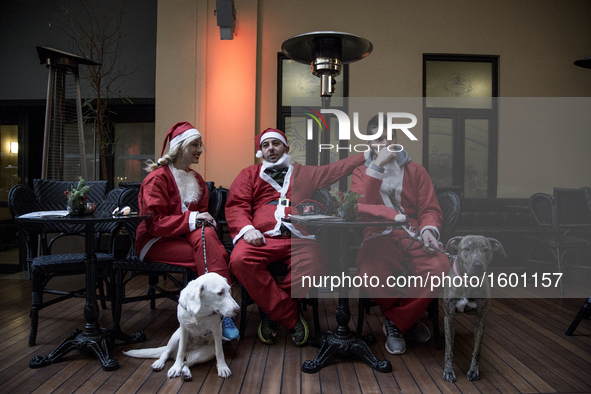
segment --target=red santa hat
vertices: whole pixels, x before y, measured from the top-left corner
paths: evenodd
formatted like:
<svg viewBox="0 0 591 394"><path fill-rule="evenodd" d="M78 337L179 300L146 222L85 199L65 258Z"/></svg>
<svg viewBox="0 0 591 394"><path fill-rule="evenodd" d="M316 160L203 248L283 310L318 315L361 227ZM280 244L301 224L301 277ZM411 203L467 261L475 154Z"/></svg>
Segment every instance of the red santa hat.
<svg viewBox="0 0 591 394"><path fill-rule="evenodd" d="M201 137L201 134L190 123L186 122L179 122L170 128L164 140L160 157L162 157L166 148L167 143L169 140L169 151L179 145L184 141L189 138L195 136Z"/></svg>
<svg viewBox="0 0 591 394"><path fill-rule="evenodd" d="M260 134L255 137L255 145L257 150L256 157L261 159L263 156L261 149L261 144L267 139L272 138L280 140L287 147L287 139L285 133L277 129L272 128L268 128Z"/></svg>

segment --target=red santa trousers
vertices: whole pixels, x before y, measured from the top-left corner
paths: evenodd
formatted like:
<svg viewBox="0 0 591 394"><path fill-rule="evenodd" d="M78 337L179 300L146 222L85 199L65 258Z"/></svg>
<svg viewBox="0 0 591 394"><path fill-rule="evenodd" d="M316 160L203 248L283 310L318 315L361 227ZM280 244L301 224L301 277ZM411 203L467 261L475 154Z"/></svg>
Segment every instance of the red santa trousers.
<svg viewBox="0 0 591 394"><path fill-rule="evenodd" d="M145 256L144 260L148 262L166 262L172 264L189 267L200 275L205 274L205 267L203 255L202 236L202 229L199 228L180 237L161 238L152 245ZM210 227L205 227L205 241L207 261L207 271L211 273L216 273L227 279L229 284L232 284L231 277L228 265L228 254L218 237L216 231Z"/></svg>
<svg viewBox="0 0 591 394"><path fill-rule="evenodd" d="M327 263L327 258L319 244L311 240L285 237L265 237L266 245L258 247L248 244L242 239L237 242L230 256L230 269L246 289L253 300L264 313L268 314L272 320L289 329L293 328L297 322L298 312L296 300L291 297L292 289L297 289L297 294L293 294L300 299L311 289L302 287L302 276L322 275L326 271ZM267 269L267 265L281 260L288 268L288 274L280 283L276 282Z"/></svg>
<svg viewBox="0 0 591 394"><path fill-rule="evenodd" d="M426 310L429 304L443 288L437 288L431 293L431 280L425 281L427 277L447 275L450 269L450 264L447 256L442 253L427 254L420 243L414 241L406 253L399 247L398 238L407 234L403 231L399 230L386 235L373 238L364 241L358 254L357 263L359 270L359 275L377 276L380 281L377 287L367 286L366 290L370 298L380 306L382 314L390 320L403 332L411 328ZM402 298L398 291L387 284L387 277L400 275L405 267L414 275L422 277L424 282L424 286L410 286ZM402 241L403 248L407 248L411 240L407 238Z"/></svg>

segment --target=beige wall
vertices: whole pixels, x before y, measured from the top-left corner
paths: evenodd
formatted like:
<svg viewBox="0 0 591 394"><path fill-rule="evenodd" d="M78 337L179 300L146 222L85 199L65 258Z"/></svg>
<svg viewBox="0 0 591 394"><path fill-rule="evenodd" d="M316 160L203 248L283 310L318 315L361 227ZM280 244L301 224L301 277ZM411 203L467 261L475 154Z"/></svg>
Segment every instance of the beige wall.
<svg viewBox="0 0 591 394"><path fill-rule="evenodd" d="M443 2L434 0L414 1L299 0L235 0L238 24L237 35L233 41L220 41L213 13L215 2L211 0L168 0L159 2L158 25L156 108L156 146L159 153L164 134L170 125L181 119L195 122L204 133L208 150L204 163L198 169L210 180L227 187L240 169L254 162L253 136L276 122L276 55L285 39L297 34L320 30L346 31L363 37L373 42L374 50L369 57L350 66L350 97L420 97L422 93L422 53L492 54L500 56L500 97L588 97L591 91L591 71L574 66L572 61L591 55L591 23L591 2L584 0L555 1L551 0L501 0L493 2L476 2L469 0ZM585 154L586 148L591 146L591 136L584 124L564 129L546 128L544 133L505 127L500 109L498 187L498 197L528 197L537 191L550 192L554 186L577 187L590 184L591 155ZM219 83L217 77L221 72L236 86ZM412 149L414 161L422 162L421 149ZM233 67L226 67L229 58Z"/></svg>

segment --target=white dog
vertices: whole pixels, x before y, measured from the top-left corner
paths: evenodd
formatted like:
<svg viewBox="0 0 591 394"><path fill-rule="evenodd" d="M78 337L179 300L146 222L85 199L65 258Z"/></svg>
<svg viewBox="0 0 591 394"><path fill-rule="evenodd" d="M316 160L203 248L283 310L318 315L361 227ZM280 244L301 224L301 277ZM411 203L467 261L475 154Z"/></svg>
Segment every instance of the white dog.
<svg viewBox="0 0 591 394"><path fill-rule="evenodd" d="M128 356L139 358L160 358L151 365L156 372L164 368L166 360L176 352L175 364L169 369L167 376L171 378L180 376L184 379L191 379L192 376L189 369L192 365L209 361L215 356L217 363L218 376L225 378L231 376L231 371L225 362L222 345L222 316L233 317L237 315L240 309L232 297L230 287L225 278L215 273L207 273L190 282L181 292L177 309L177 314L180 326L174 333L166 346L156 348L131 350L123 353Z"/></svg>

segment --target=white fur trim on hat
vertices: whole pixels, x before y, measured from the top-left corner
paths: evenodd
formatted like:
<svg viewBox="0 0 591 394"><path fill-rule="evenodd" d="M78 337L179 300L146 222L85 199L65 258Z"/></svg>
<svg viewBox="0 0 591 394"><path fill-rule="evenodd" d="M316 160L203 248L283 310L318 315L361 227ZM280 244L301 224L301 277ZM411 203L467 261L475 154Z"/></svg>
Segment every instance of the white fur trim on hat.
<svg viewBox="0 0 591 394"><path fill-rule="evenodd" d="M287 142L284 136L279 133L272 131L270 131L265 133L261 136L260 145L261 143L261 146L265 139L274 138L280 140L283 144L287 146Z"/></svg>
<svg viewBox="0 0 591 394"><path fill-rule="evenodd" d="M187 139L193 136L196 136L201 137L201 135L198 130L193 128L194 129L189 129L180 134L172 139L169 144L169 151L172 151L173 148L180 144Z"/></svg>
<svg viewBox="0 0 591 394"><path fill-rule="evenodd" d="M261 150L258 150L255 156L258 158L262 158L263 156L263 154Z"/></svg>

